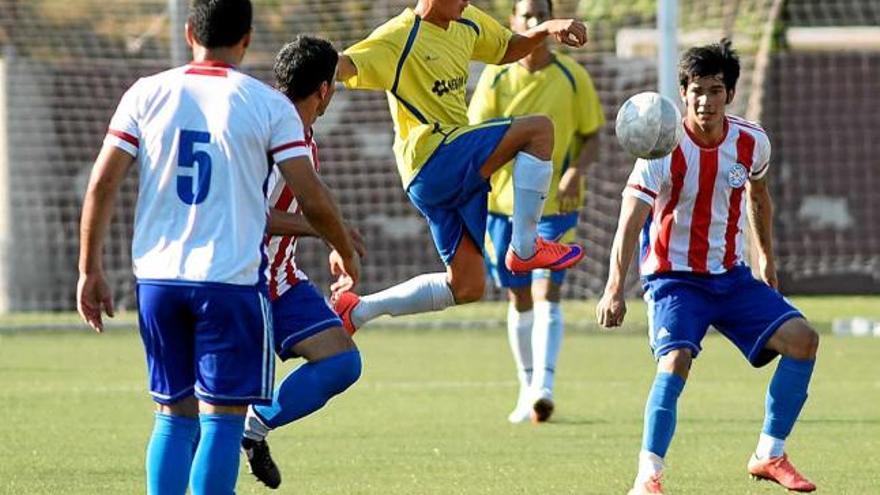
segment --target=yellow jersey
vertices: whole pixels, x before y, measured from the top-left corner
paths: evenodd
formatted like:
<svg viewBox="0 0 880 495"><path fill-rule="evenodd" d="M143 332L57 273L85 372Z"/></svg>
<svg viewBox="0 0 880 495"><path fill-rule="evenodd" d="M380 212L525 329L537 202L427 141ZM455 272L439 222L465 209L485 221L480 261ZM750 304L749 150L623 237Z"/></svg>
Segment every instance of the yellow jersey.
<svg viewBox="0 0 880 495"><path fill-rule="evenodd" d="M504 57L512 33L487 14L473 6L467 6L461 18L450 23L447 30L425 21L409 8L376 29L366 38L344 51L357 68L357 74L343 82L347 88L381 90L386 91L395 131L394 152L404 189L447 135L459 127L468 125L467 107L465 94L471 59L494 64Z"/></svg>
<svg viewBox="0 0 880 495"><path fill-rule="evenodd" d="M587 71L571 57L554 51L554 61L542 69L530 72L518 62L500 66L487 66L482 73L469 107L470 123L478 123L493 118L540 114L548 116L553 122L555 143L552 159L554 167L551 185L543 215L560 214L557 197L559 182L563 172L579 157L582 141L579 137L597 132L606 121L592 81ZM492 190L489 196L489 212L512 216L513 205L512 163L508 163L491 177ZM580 189L579 204L583 203L583 182Z"/></svg>

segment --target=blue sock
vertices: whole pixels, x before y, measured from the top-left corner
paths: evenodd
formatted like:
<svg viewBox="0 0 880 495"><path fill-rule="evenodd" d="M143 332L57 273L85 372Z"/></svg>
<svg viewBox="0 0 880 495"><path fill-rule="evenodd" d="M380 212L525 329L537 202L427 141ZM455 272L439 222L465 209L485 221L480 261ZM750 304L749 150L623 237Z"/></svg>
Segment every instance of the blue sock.
<svg viewBox="0 0 880 495"><path fill-rule="evenodd" d="M329 399L345 390L359 379L361 371L361 358L358 350L351 350L318 361L305 363L288 374L275 390L272 404L268 406L255 406L254 410L267 427L274 429L290 423L323 407Z"/></svg>
<svg viewBox="0 0 880 495"><path fill-rule="evenodd" d="M783 356L780 361L768 387L765 405L765 419L763 427L764 433L777 439L783 440L788 437L795 423L808 396L807 391L816 360L801 360Z"/></svg>
<svg viewBox="0 0 880 495"><path fill-rule="evenodd" d="M147 493L153 495L178 494L182 495L186 492L194 450L197 441L199 429L198 419L181 416L175 416L156 412L152 434L147 448L146 461Z"/></svg>
<svg viewBox="0 0 880 495"><path fill-rule="evenodd" d="M193 495L234 495L239 468L239 450L244 428L244 416L228 414L200 414L201 437L193 460L190 486Z"/></svg>
<svg viewBox="0 0 880 495"><path fill-rule="evenodd" d="M665 457L673 436L676 424L676 415L677 401L684 388L685 380L677 374L665 372L659 372L655 377L645 408L642 450L653 453L662 458Z"/></svg>

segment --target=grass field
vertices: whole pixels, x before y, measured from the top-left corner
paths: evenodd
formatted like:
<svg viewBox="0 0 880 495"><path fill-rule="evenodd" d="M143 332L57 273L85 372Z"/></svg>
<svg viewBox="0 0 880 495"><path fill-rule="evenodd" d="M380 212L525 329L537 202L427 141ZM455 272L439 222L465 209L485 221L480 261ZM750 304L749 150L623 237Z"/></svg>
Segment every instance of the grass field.
<svg viewBox="0 0 880 495"><path fill-rule="evenodd" d="M285 478L279 493L316 494L623 494L631 483L640 440L643 403L654 372L643 331L643 306L633 302L629 327L617 333L598 332L590 323L593 304L567 303L569 320L573 323L566 336L557 377L557 413L552 423L540 426L508 424L505 419L515 399L516 385L503 326L484 323L482 330L462 330L461 320L489 321L503 318L505 308L497 303L450 310L429 320L407 320L416 328L389 330L380 322L356 335L366 363L361 382L313 416L272 434L270 441ZM127 494L143 492L143 452L152 423L151 405L145 390L144 360L136 332L117 328L100 337L85 331L0 331L0 494ZM825 494L880 494L880 472L876 461L880 446L880 339L832 337L827 331L834 315L864 315L880 319L880 297L870 298L803 298L795 301L824 333L810 399L787 447L793 459ZM667 491L672 494L757 494L784 493L778 487L750 481L743 470L761 426L764 392L773 367L754 371L723 338L710 334L680 403L678 431L668 456ZM237 493L269 493L242 468ZM17 316L0 319L0 327L40 326L39 316ZM419 321L430 322L431 329L418 329Z"/></svg>

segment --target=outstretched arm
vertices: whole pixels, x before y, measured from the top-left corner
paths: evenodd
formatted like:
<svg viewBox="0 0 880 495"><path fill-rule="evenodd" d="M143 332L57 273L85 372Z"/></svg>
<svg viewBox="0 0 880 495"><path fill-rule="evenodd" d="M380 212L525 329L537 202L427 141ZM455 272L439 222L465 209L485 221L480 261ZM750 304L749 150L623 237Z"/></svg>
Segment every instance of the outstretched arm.
<svg viewBox="0 0 880 495"><path fill-rule="evenodd" d="M774 288L778 288L778 283L773 252L772 235L772 212L773 208L766 177L758 180L752 180L747 183L748 201L748 218L758 253L758 268L761 279L770 286Z"/></svg>
<svg viewBox="0 0 880 495"><path fill-rule="evenodd" d="M84 320L99 333L103 330L102 311L112 318L114 313L112 295L103 275L102 251L104 240L112 215L119 188L134 158L128 153L112 145L106 144L102 149L93 167L84 200L80 229L79 278L77 288L77 309Z"/></svg>
<svg viewBox="0 0 880 495"><path fill-rule="evenodd" d="M516 61L529 54L549 36L553 37L560 43L575 47L580 47L588 41L587 28L582 22L572 19L554 19L546 21L523 33L513 35L509 40L507 50L503 58L497 63L500 65Z"/></svg>
<svg viewBox="0 0 880 495"><path fill-rule="evenodd" d="M602 297L596 309L598 323L604 327L615 327L622 324L626 311L626 307L623 293L625 286L627 272L637 245L639 235L651 210L652 206L644 201L632 196L625 196L622 203L618 226L612 246L608 280Z"/></svg>

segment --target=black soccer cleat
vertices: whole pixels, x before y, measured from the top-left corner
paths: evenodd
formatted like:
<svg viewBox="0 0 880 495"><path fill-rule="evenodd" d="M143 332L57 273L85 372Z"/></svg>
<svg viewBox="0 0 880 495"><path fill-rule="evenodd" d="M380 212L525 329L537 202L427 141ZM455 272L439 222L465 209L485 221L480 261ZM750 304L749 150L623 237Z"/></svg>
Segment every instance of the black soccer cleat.
<svg viewBox="0 0 880 495"><path fill-rule="evenodd" d="M281 475L277 466L271 456L269 446L265 440L257 441L247 438L243 438L241 444L242 450L246 457L250 473L254 475L257 479L271 489L277 489L281 483Z"/></svg>

